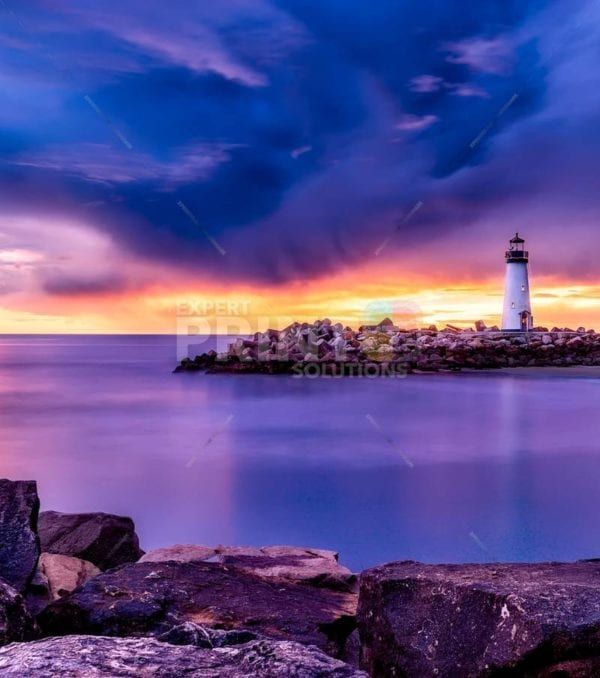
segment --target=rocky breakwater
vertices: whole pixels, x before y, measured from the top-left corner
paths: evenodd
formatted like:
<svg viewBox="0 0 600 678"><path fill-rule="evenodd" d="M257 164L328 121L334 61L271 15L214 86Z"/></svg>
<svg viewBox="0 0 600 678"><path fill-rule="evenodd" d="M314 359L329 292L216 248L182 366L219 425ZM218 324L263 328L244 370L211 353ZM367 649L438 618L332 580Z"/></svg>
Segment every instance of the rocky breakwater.
<svg viewBox="0 0 600 678"><path fill-rule="evenodd" d="M529 332L503 332L496 327L488 328L479 320L473 330L447 326L439 331L434 325L423 329L401 330L387 318L376 325L360 327L357 331L326 319L311 323L295 323L282 330L268 330L248 338L238 338L222 353L210 351L192 359L184 358L174 371L194 371L277 374L286 373L309 376L328 375L359 375L363 376L402 375L417 371L430 372L514 367L553 366L600 366L600 336L594 330L538 327Z"/></svg>
<svg viewBox="0 0 600 678"><path fill-rule="evenodd" d="M0 674L31 677L86 676L191 676L237 678L323 678L410 677L557 676L575 678L600 675L600 560L566 563L462 565L425 565L414 562L390 563L355 575L339 563L336 552L288 546L242 547L179 545L142 553L132 521L107 514L45 514L43 531L39 532L35 483L0 481L0 532L8 536L0 545L0 589ZM77 556L82 552L94 557L96 565ZM44 552L45 547L60 549L60 553Z"/></svg>
<svg viewBox="0 0 600 678"><path fill-rule="evenodd" d="M284 676L357 678L367 676L357 668L359 648L356 629L357 577L338 562L337 554L330 551L292 547L234 547L176 546L143 553L131 519L102 513L86 514L38 513L39 503L35 482L0 481L0 601L0 647L0 675L37 676L146 676L277 677Z"/></svg>

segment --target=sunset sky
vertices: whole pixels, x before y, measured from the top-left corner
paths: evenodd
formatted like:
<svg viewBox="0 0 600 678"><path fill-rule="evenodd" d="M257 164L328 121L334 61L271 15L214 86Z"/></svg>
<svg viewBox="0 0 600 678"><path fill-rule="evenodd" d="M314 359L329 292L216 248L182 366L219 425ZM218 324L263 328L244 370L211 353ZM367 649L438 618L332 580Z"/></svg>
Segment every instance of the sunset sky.
<svg viewBox="0 0 600 678"><path fill-rule="evenodd" d="M225 315L242 315L253 329L325 316L354 325L388 314L407 324L500 322L505 252L508 240L518 229L531 253L532 298L535 324L600 327L600 75L600 4L591 0L433 0L429 2L334 0L25 0L0 0L0 332L176 332L186 324L184 305L212 316L216 305L233 304Z"/></svg>

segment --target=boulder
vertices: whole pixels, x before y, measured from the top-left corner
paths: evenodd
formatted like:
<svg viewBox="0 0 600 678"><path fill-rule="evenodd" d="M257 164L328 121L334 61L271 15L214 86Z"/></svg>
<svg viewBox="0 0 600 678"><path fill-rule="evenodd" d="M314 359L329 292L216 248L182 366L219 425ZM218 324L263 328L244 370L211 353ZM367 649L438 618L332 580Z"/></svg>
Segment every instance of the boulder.
<svg viewBox="0 0 600 678"><path fill-rule="evenodd" d="M177 544L172 546L157 548L146 553L140 558L138 562L165 562L170 561L183 562L206 561L216 556L218 547L210 547L199 545Z"/></svg>
<svg viewBox="0 0 600 678"><path fill-rule="evenodd" d="M485 322L482 320L479 320L475 321L475 327L478 332L484 332L487 328Z"/></svg>
<svg viewBox="0 0 600 678"><path fill-rule="evenodd" d="M5 582L0 579L0 645L4 645L15 641L21 641L26 640L32 637L34 630L34 624L32 618L26 608L22 597L15 589Z"/></svg>
<svg viewBox="0 0 600 678"><path fill-rule="evenodd" d="M392 563L368 570L361 575L358 619L363 667L373 676L481 676L501 672L522 676L550 676L553 668L562 664L593 666L600 656L600 561L571 563L456 565L425 565L413 562ZM560 675L594 675L593 671Z"/></svg>
<svg viewBox="0 0 600 678"><path fill-rule="evenodd" d="M390 328L394 326L394 324L392 320L388 317L387 317L382 320L382 321L378 323L377 328L380 329L378 328L384 329L390 327Z"/></svg>
<svg viewBox="0 0 600 678"><path fill-rule="evenodd" d="M34 574L40 551L37 529L39 506L36 483L32 481L12 481L5 479L0 479L0 578L20 592L24 591Z"/></svg>
<svg viewBox="0 0 600 678"><path fill-rule="evenodd" d="M78 558L56 554L41 553L38 567L48 581L49 596L52 600L56 600L72 591L83 584L91 578L101 573L101 570L91 563Z"/></svg>
<svg viewBox="0 0 600 678"><path fill-rule="evenodd" d="M228 547L222 546L210 547L190 545L176 545L172 547L160 548L145 554L138 562L163 562L171 560L182 562L192 562L211 561L229 565L267 579L274 579L342 590L354 591L356 587L356 576L347 568L339 564L337 552L332 551L289 546L249 547Z"/></svg>
<svg viewBox="0 0 600 678"><path fill-rule="evenodd" d="M52 511L41 512L39 519L39 535L43 552L72 556L91 562L102 570L137 561L144 553L140 548L134 524L131 518L102 513L69 514Z"/></svg>
<svg viewBox="0 0 600 678"><path fill-rule="evenodd" d="M42 553L39 560L36 574L29 587L27 599L29 608L37 614L49 603L69 593L92 577L100 574L100 570L90 562L73 557L56 554Z"/></svg>
<svg viewBox="0 0 600 678"><path fill-rule="evenodd" d="M55 635L77 633L130 636L158 636L187 621L218 629L244 629L277 639L313 644L337 657L344 658L347 638L355 628L356 596L351 593L259 577L235 566L212 562L146 562L123 566L97 576L72 593L51 604L39 615L38 620L44 634Z"/></svg>
<svg viewBox="0 0 600 678"><path fill-rule="evenodd" d="M0 650L0 672L4 675L14 675L20 678L61 678L65 676L120 676L124 677L157 676L164 678L178 678L182 676L209 678L247 678L251 676L266 678L287 678L294 675L300 678L367 678L365 674L320 652L317 648L304 646L291 642L279 642L267 640L256 641L236 646L216 649L203 649L189 645L185 646L172 645L148 638L119 638L76 635L46 639L30 643L16 643Z"/></svg>
<svg viewBox="0 0 600 678"><path fill-rule="evenodd" d="M188 621L173 627L166 632L157 637L158 640L177 645L193 645L206 648L224 647L241 644L262 638L256 634L246 630L224 630L207 628L193 622Z"/></svg>

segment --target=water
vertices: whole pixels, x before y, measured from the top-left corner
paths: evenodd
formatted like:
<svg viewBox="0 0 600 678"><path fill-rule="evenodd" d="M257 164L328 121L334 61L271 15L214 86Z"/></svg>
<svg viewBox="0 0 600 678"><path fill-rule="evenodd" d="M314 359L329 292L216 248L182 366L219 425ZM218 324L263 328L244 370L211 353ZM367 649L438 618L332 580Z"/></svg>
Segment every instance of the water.
<svg viewBox="0 0 600 678"><path fill-rule="evenodd" d="M287 543L340 550L342 562L356 569L394 559L415 559L431 562L566 559L600 556L600 523L597 518L600 495L600 417L598 413L600 371L592 369L526 371L417 376L401 379L300 379L286 376L174 374L175 337L137 336L0 336L0 477L37 480L43 509L114 512L134 517L144 549L178 543L265 545Z"/></svg>

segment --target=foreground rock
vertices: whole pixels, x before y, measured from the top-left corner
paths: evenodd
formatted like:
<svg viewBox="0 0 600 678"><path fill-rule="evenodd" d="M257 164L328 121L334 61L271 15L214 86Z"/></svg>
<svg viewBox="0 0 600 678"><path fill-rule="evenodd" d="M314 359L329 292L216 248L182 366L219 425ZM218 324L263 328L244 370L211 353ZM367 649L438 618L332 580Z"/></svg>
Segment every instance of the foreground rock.
<svg viewBox="0 0 600 678"><path fill-rule="evenodd" d="M48 583L48 592L51 600L56 600L71 592L76 588L101 572L96 566L89 562L78 558L56 554L42 553L38 565L40 572L46 579Z"/></svg>
<svg viewBox="0 0 600 678"><path fill-rule="evenodd" d="M27 602L29 609L36 614L51 602L60 598L69 593L92 577L98 575L101 571L96 566L89 562L78 558L56 554L42 553L38 562L37 571L28 589Z"/></svg>
<svg viewBox="0 0 600 678"><path fill-rule="evenodd" d="M102 513L69 514L52 511L41 512L39 519L39 533L42 550L46 552L76 557L91 562L103 571L123 564L137 561L144 553L140 548L134 524L131 518Z"/></svg>
<svg viewBox="0 0 600 678"><path fill-rule="evenodd" d="M354 591L356 587L356 577L350 570L339 563L337 553L333 551L286 546L252 547L228 547L222 546L210 547L191 545L176 545L171 547L157 549L145 554L138 562L163 562L171 560L181 562L200 562L205 561L222 563L267 579L303 583L308 585L347 591Z"/></svg>
<svg viewBox="0 0 600 678"><path fill-rule="evenodd" d="M247 678L251 676L266 678L290 677L305 678L361 678L367 675L323 654L314 647L307 647L291 642L257 641L238 646L210 650L189 646L175 646L149 639L94 637L77 635L14 645L0 649L0 672L4 675L12 675L28 678L49 678L63 676L160 676L164 678L179 678L183 676L200 676L204 678Z"/></svg>
<svg viewBox="0 0 600 678"><path fill-rule="evenodd" d="M357 331L326 319L308 323L294 323L284 329L256 333L251 337L236 339L225 353L210 351L193 359L184 358L174 371L286 373L315 377L320 375L387 376L402 376L413 371L429 371L541 366L600 366L600 335L593 330L561 328L536 328L529 332L501 332L497 327L487 328L483 322L477 322L477 331L450 326L440 331L434 326L420 329L401 330L387 318L378 324L360 327Z"/></svg>
<svg viewBox="0 0 600 678"><path fill-rule="evenodd" d="M232 566L217 563L168 561L139 563L122 567L95 577L71 594L49 605L37 618L45 635L80 633L104 635L147 635L158 636L187 621L218 629L246 629L269 637L315 645L333 656L343 658L347 650L347 641L355 627L356 596L350 593L279 581L269 581Z"/></svg>
<svg viewBox="0 0 600 678"><path fill-rule="evenodd" d="M227 647L241 644L256 640L263 640L264 638L255 633L244 629L236 630L229 630L213 629L209 627L202 626L194 622L187 621L183 623L173 627L168 631L158 636L157 639L161 641L176 645L193 645L199 647L212 649L222 647Z"/></svg>
<svg viewBox="0 0 600 678"><path fill-rule="evenodd" d="M0 579L0 646L15 641L21 641L29 639L32 635L34 631L34 624L30 615L25 606L22 596L13 588Z"/></svg>
<svg viewBox="0 0 600 678"><path fill-rule="evenodd" d="M467 565L448 565L432 566L411 562L393 563L365 571L361 576L358 618L363 667L373 676L482 676L503 670L502 675L529 676L593 676L600 666L600 561L572 563Z"/></svg>
<svg viewBox="0 0 600 678"><path fill-rule="evenodd" d="M24 591L34 574L40 550L37 528L39 505L36 482L32 481L12 481L1 478L0 483L0 578L19 591Z"/></svg>

